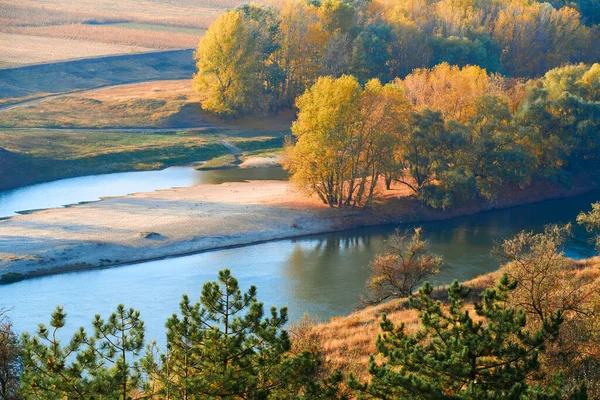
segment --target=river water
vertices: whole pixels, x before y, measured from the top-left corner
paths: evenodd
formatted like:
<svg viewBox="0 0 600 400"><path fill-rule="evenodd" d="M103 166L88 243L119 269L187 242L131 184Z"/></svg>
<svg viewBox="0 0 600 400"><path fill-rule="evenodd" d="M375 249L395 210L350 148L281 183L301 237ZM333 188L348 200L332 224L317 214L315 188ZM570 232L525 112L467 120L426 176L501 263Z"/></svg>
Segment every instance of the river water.
<svg viewBox="0 0 600 400"><path fill-rule="evenodd" d="M10 314L18 331L35 330L38 322L47 322L51 311L58 304L63 305L68 315L66 331L70 333L82 325L89 327L95 313L106 315L120 303L139 309L146 324L148 337L164 342L164 322L177 308L182 294L186 293L198 300L203 282L215 279L219 269L230 268L243 289L256 284L259 298L267 306L288 306L291 320L297 320L305 313L324 320L337 315L345 315L356 309L360 292L369 273L368 266L373 255L384 250L386 237L399 226L379 226L208 252L193 255L91 271L71 273L32 279L0 287L0 306L11 307ZM451 267L432 280L437 284L444 284L456 279L463 281L496 269L499 262L489 253L495 243L521 230L541 231L546 224L572 222L580 211L589 209L590 203L600 200L600 191L572 198L548 201L531 205L482 213L472 216L422 224L434 251L443 256ZM595 252L587 234L580 228L574 227L575 236L567 245L565 251L570 257L580 258L592 256ZM399 228L411 228L410 224Z"/></svg>
<svg viewBox="0 0 600 400"><path fill-rule="evenodd" d="M246 180L285 179L287 175L281 168L260 168L209 170L196 170L192 167L171 167L162 170L152 171L139 171L86 176L53 181L0 192L0 218L13 216L20 211L59 207L76 203L99 200L101 197L120 196L138 192L147 192L178 187L186 187L201 184L214 184Z"/></svg>

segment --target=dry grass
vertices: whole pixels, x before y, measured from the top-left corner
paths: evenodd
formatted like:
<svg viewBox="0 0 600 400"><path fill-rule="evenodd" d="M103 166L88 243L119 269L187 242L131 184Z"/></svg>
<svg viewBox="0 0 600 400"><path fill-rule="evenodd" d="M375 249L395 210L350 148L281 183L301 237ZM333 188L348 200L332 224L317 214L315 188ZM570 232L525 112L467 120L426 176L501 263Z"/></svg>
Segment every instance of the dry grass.
<svg viewBox="0 0 600 400"><path fill-rule="evenodd" d="M0 64L24 64L54 61L111 54L125 54L133 50L130 46L136 46L136 50L184 48L196 47L199 38L195 35L179 31L180 27L199 29L206 29L224 11L242 4L242 0L173 0L167 1L145 0L75 0L66 2L62 0L0 0L0 32L4 32L0 41ZM159 26L167 29L135 29L135 27L114 27L109 24L131 22ZM69 42L48 42L49 38L64 39L76 39ZM8 33L29 35L24 37L4 36ZM107 48L109 46L127 46Z"/></svg>
<svg viewBox="0 0 600 400"><path fill-rule="evenodd" d="M197 35L178 33L139 30L116 27L109 25L92 25L79 23L75 24L37 27L14 27L7 30L10 33L25 35L89 41L99 43L114 44L157 49L191 48L197 46L199 39Z"/></svg>
<svg viewBox="0 0 600 400"><path fill-rule="evenodd" d="M178 116L184 106L194 101L193 91L189 80L176 80L145 83L93 91L50 100L28 106L7 111L0 112L0 126L9 127L55 127L96 128L119 127L127 128L138 127L165 127L178 125ZM198 112L195 117L189 115L191 110L185 110L192 124L196 118L196 125L200 125L202 121L198 104L195 108Z"/></svg>
<svg viewBox="0 0 600 400"><path fill-rule="evenodd" d="M184 26L196 28L207 28L213 20L225 10L243 3L243 1L235 0L218 1L214 0L194 1L178 0L163 2L148 0L144 1L128 0L79 0L66 2L61 0L20 0L17 6L12 0L0 0L0 26L32 26L61 25L67 23L84 23L89 22L100 23L133 21L145 23L174 26Z"/></svg>
<svg viewBox="0 0 600 400"><path fill-rule="evenodd" d="M333 368L338 368L347 373L352 373L363 381L369 378L367 370L370 356L376 353L375 341L380 331L379 323L382 313L386 313L388 318L396 324L404 323L409 333L413 333L419 328L419 319L416 311L408 308L408 303L406 299L398 299L377 306L365 308L346 317L336 317L325 323L315 325L312 332L317 336L322 350ZM600 280L600 256L592 259L575 262L575 267L572 279L588 283ZM478 277L463 284L473 288L473 294L481 293L484 289L495 285L502 273L501 270ZM445 290L439 290L436 295L440 300L445 300ZM472 310L473 305L471 303L466 306Z"/></svg>
<svg viewBox="0 0 600 400"><path fill-rule="evenodd" d="M17 64L26 64L58 61L76 58L83 58L109 55L124 54L139 51L148 51L152 49L114 44L96 43L90 44L90 42L81 40L71 40L38 36L33 36L3 33L0 33L0 61Z"/></svg>
<svg viewBox="0 0 600 400"><path fill-rule="evenodd" d="M28 106L0 112L0 126L15 128L63 127L74 128L105 128L120 127L124 128L147 127L183 127L214 126L236 132L240 131L270 133L289 132L294 116L294 112L285 112L267 119L249 117L234 121L224 121L202 112L196 95L189 80L168 80L142 83L89 91L64 97L48 100Z"/></svg>

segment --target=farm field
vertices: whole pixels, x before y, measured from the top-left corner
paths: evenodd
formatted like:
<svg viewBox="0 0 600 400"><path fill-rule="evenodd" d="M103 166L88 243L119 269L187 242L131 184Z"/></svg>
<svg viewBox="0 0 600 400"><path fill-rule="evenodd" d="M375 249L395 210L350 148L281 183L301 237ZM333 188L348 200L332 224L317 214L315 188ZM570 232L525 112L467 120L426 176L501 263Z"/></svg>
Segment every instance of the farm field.
<svg viewBox="0 0 600 400"><path fill-rule="evenodd" d="M88 42L81 40L70 40L51 37L37 36L32 36L17 34L0 33L0 57L2 63L6 63L11 67L26 64L59 61L72 58L83 58L107 55L130 53L138 51L147 51L152 50L148 48L129 46L118 44L96 43L91 47Z"/></svg>
<svg viewBox="0 0 600 400"><path fill-rule="evenodd" d="M154 81L95 90L78 93L0 112L0 126L14 128L169 128L194 128L210 126L226 127L230 129L271 132L289 131L293 117L292 113L283 113L267 120L255 118L247 118L233 122L224 121L201 111L197 96L189 79L177 80Z"/></svg>
<svg viewBox="0 0 600 400"><path fill-rule="evenodd" d="M238 0L227 0L223 1L203 0L195 2L184 0L176 0L164 2L124 0L102 0L98 1L82 0L67 2L56 0L22 0L17 3L10 0L0 0L0 68L4 68L37 63L116 54L124 54L162 49L196 48L199 39L213 20L227 9L232 8L243 2Z"/></svg>

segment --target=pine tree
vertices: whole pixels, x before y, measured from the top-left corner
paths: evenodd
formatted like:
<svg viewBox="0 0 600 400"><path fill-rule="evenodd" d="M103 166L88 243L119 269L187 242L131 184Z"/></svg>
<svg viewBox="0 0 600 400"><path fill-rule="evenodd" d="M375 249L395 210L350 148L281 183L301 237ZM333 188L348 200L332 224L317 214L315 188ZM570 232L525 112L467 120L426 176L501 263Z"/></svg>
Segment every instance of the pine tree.
<svg viewBox="0 0 600 400"><path fill-rule="evenodd" d="M287 321L287 309L271 307L270 316L265 317L262 303L257 302L255 286L250 287L246 293L242 293L236 280L227 269L219 272L219 282L207 282L203 287L200 302L193 304L185 294L180 304L180 315L174 314L167 322L167 353L161 355L159 368L160 394L166 398L181 399L200 399L223 398L229 399L336 398L340 374L318 380L322 361L321 356L306 352L293 357L289 352L291 344L287 332L281 328Z"/></svg>
<svg viewBox="0 0 600 400"><path fill-rule="evenodd" d="M465 307L464 302L471 290L455 281L448 289L448 308L432 298L433 288L428 282L410 302L411 306L418 311L422 327L415 335L408 335L403 324L397 327L384 315L381 324L383 334L378 337L377 348L384 361L380 363L372 356L369 368L372 378L370 384L359 384L352 376L349 383L352 387L375 398L386 399L495 399L556 398L560 380L552 387L543 388L539 385L530 384L539 368L538 356L544 349L545 344L557 336L562 320L560 311L546 319L539 330L529 331L525 328L526 314L521 310L510 308L507 303L509 294L517 286L504 275L499 284L483 293L481 303L475 303L475 318Z"/></svg>
<svg viewBox="0 0 600 400"><path fill-rule="evenodd" d="M96 333L90 337L82 326L74 335L67 345L62 346L59 330L65 326L66 314L61 306L57 307L51 316L50 329L41 323L35 336L25 333L22 337L24 369L21 378L22 384L21 389L26 398L45 399L119 399L128 400L141 384L137 366L131 359L138 354L143 345L144 325L140 318L139 312L133 309L127 310L123 305L119 305L116 312L110 315L106 322L97 314L93 323Z"/></svg>
<svg viewBox="0 0 600 400"><path fill-rule="evenodd" d="M93 323L96 341L93 347L104 364L104 368L99 368L96 372L97 379L106 385L105 391L109 393L120 393L119 399L126 400L130 398L129 394L132 389L138 387L141 378L137 372L137 368L132 359L140 354L144 343L144 323L140 318L140 312L132 308L128 309L121 303L117 308L116 312L111 314L106 322L102 319L100 315L96 315Z"/></svg>
<svg viewBox="0 0 600 400"><path fill-rule="evenodd" d="M22 337L24 370L21 376L21 388L23 395L27 398L46 399L79 398L83 399L95 392L89 372L96 370L100 367L94 350L87 347L88 337L83 328L78 329L68 344L63 346L57 335L60 329L64 327L66 315L63 309L59 305L51 315L50 328L40 323L36 336L32 336L28 333L24 333Z"/></svg>

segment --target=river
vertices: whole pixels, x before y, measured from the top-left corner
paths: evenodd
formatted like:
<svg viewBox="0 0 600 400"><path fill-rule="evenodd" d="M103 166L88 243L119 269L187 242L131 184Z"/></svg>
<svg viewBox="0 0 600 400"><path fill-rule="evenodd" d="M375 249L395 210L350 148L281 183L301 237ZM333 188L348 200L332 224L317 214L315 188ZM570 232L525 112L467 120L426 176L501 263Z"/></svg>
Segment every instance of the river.
<svg viewBox="0 0 600 400"><path fill-rule="evenodd" d="M383 251L386 237L399 226L379 226L240 247L105 269L64 274L31 279L0 287L0 306L11 307L10 314L18 331L35 330L38 322L47 322L51 311L58 304L63 305L68 315L66 332L72 333L80 324L89 327L95 313L106 315L120 303L139 309L147 327L147 338L155 338L164 343L164 322L177 308L182 294L186 293L198 300L203 282L215 279L219 269L230 268L244 289L255 284L258 288L258 298L268 306L288 306L292 322L305 314L325 320L333 316L350 314L358 305L360 292L369 273L368 265L374 254ZM572 222L580 211L589 209L590 203L600 200L600 191L581 196L549 201L509 209L492 211L446 221L422 223L434 251L443 256L451 267L432 280L437 284L446 284L454 279L465 280L498 268L498 261L490 253L491 248L500 240L522 230L541 231L546 224ZM574 227L575 237L568 242L565 251L570 257L579 258L593 256L595 252L587 234L580 227ZM412 227L406 224L402 229Z"/></svg>
<svg viewBox="0 0 600 400"><path fill-rule="evenodd" d="M279 168L259 168L208 170L196 170L192 167L171 167L162 170L129 172L95 175L64 179L32 185L11 190L0 191L0 218L13 216L22 211L59 207L67 205L99 200L101 197L120 196L138 192L148 192L179 187L186 187L201 184L216 184L226 182L238 182L244 180L286 179L287 173Z"/></svg>

